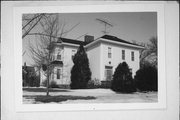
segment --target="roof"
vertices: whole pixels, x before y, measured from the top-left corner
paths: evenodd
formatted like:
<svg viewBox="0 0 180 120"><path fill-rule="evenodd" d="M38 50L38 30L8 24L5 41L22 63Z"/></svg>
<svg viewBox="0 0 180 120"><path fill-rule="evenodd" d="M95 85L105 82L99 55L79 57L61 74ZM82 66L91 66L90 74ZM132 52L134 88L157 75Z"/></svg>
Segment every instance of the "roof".
<svg viewBox="0 0 180 120"><path fill-rule="evenodd" d="M99 38L102 38L113 41L124 43L133 45L140 46L140 45L135 44L124 40L114 36L109 35L105 35ZM142 46L141 45L141 47L142 47Z"/></svg>
<svg viewBox="0 0 180 120"><path fill-rule="evenodd" d="M63 63L64 62L60 61L54 60L56 61L52 61L51 64L56 64L63 65Z"/></svg>
<svg viewBox="0 0 180 120"><path fill-rule="evenodd" d="M129 42L114 36L110 35L104 35L101 37L100 38L106 39L112 41L123 43L124 43L128 44L142 47L142 46ZM73 39L63 38L59 38L57 42L57 43L61 43L61 42L73 44L78 45L82 44L85 45L90 44L83 41ZM97 41L95 40L91 42Z"/></svg>
<svg viewBox="0 0 180 120"><path fill-rule="evenodd" d="M67 43L76 44L80 45L81 44L85 44L84 41L82 41L71 39L63 38L59 38L57 42L57 43L61 43L61 41Z"/></svg>

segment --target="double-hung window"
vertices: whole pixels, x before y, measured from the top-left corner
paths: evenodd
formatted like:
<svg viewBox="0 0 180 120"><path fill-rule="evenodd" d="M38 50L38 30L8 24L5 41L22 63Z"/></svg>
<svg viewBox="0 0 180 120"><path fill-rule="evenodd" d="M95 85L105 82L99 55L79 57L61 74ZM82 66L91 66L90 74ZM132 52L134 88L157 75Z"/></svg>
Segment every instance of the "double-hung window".
<svg viewBox="0 0 180 120"><path fill-rule="evenodd" d="M111 47L108 47L108 58L111 58L112 56L112 51Z"/></svg>
<svg viewBox="0 0 180 120"><path fill-rule="evenodd" d="M125 60L125 50L122 50L122 60Z"/></svg>
<svg viewBox="0 0 180 120"><path fill-rule="evenodd" d="M58 52L57 55L57 60L61 60L61 52Z"/></svg>
<svg viewBox="0 0 180 120"><path fill-rule="evenodd" d="M72 50L72 60L74 58L76 51L77 50Z"/></svg>
<svg viewBox="0 0 180 120"><path fill-rule="evenodd" d="M131 60L134 61L134 52L132 50L131 55Z"/></svg>
<svg viewBox="0 0 180 120"><path fill-rule="evenodd" d="M57 79L60 79L61 69L57 69Z"/></svg>

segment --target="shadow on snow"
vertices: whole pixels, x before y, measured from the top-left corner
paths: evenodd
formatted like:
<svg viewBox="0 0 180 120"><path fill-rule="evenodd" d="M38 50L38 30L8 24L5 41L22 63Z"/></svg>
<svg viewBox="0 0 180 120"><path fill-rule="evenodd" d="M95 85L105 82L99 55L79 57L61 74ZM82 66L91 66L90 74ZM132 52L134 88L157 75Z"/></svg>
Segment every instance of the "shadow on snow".
<svg viewBox="0 0 180 120"><path fill-rule="evenodd" d="M46 88L23 88L23 91L32 92L46 92ZM49 87L49 92L69 92L69 90L62 89L50 88Z"/></svg>
<svg viewBox="0 0 180 120"><path fill-rule="evenodd" d="M91 96L83 96L85 97L81 96L76 96L66 95L52 96L47 96L39 95L35 96L23 95L23 97L25 97L27 99L33 99L37 102L49 103L50 102L60 102L70 100L84 100L97 99L95 97Z"/></svg>

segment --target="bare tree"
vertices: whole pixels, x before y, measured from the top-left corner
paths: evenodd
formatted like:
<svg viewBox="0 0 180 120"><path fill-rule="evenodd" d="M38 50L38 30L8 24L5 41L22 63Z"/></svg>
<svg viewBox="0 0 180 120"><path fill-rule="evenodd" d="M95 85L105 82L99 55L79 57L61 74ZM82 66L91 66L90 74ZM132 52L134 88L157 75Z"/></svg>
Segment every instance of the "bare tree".
<svg viewBox="0 0 180 120"><path fill-rule="evenodd" d="M36 14L23 14L22 19L22 38L24 39L37 25L38 27L38 25L40 22L41 21L45 18L51 14L41 13L42 14L38 13Z"/></svg>
<svg viewBox="0 0 180 120"><path fill-rule="evenodd" d="M153 37L149 39L150 43L138 43L134 41L132 42L135 44L140 45L146 47L140 51L140 63L141 67L145 65L146 64L151 64L152 66L156 66L157 68L157 60L158 50L157 46L158 48L157 43L157 37Z"/></svg>
<svg viewBox="0 0 180 120"><path fill-rule="evenodd" d="M41 67L46 68L46 73L45 71L47 78L47 95L49 95L49 82L51 74L53 74L53 72L52 68L53 68L51 64L52 57L51 57L53 53L53 43L57 41L59 37L63 37L65 36L76 27L79 23L73 26L69 29L65 29L66 25L66 23L59 20L58 14L54 14L52 15L47 17L42 21L40 23L41 27L41 31L39 32L30 33L27 35L35 35L37 39L33 44L30 40L29 43L29 50L31 54L32 59L33 59L35 64L33 65L36 66L40 71Z"/></svg>
<svg viewBox="0 0 180 120"><path fill-rule="evenodd" d="M57 17L48 17L50 18L46 18L42 23L41 21L41 25L43 29L41 33L37 33L36 35L41 35L38 38L41 40L36 40L36 41L33 45L32 41L29 45L31 56L35 63L35 67L36 66L40 69L42 65L45 65L47 68L46 75L47 73L47 95L49 95L49 80L51 72L50 68L50 64L51 50L52 49L51 46L52 42L57 38L52 36L57 36L57 34L59 30L58 24L58 20Z"/></svg>
<svg viewBox="0 0 180 120"><path fill-rule="evenodd" d="M150 43L148 47L149 49L149 56L151 57L152 63L153 65L157 67L158 56L157 58L158 54L158 46L157 37L153 37L150 39L151 45Z"/></svg>
<svg viewBox="0 0 180 120"><path fill-rule="evenodd" d="M39 13L35 14L23 14L22 17L22 39L23 39L27 36L31 34L31 30L32 32L38 25L39 27L40 22L45 18L51 15L52 14L42 13ZM26 52L24 50L23 52L23 56L24 56ZM36 34L38 34L37 32Z"/></svg>

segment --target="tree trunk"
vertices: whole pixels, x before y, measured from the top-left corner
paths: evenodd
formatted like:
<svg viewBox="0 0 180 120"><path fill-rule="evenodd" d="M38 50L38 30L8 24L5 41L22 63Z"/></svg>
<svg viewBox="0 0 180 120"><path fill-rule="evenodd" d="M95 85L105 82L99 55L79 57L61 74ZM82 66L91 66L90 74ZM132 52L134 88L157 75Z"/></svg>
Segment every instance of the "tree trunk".
<svg viewBox="0 0 180 120"><path fill-rule="evenodd" d="M46 95L49 96L49 76L50 78L49 71L49 67L47 70L48 75L47 73L47 88Z"/></svg>

